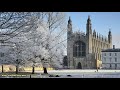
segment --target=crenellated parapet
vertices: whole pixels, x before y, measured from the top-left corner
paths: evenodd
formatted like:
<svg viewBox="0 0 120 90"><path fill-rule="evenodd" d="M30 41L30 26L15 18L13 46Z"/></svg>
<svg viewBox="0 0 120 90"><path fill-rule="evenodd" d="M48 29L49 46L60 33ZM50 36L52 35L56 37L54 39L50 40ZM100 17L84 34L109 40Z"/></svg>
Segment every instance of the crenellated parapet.
<svg viewBox="0 0 120 90"><path fill-rule="evenodd" d="M95 39L101 41L108 42L108 38L105 36L104 36L99 33L95 31L95 28L92 35L92 37Z"/></svg>
<svg viewBox="0 0 120 90"><path fill-rule="evenodd" d="M81 36L86 37L86 36L85 32L79 31L74 31L73 34L75 36Z"/></svg>

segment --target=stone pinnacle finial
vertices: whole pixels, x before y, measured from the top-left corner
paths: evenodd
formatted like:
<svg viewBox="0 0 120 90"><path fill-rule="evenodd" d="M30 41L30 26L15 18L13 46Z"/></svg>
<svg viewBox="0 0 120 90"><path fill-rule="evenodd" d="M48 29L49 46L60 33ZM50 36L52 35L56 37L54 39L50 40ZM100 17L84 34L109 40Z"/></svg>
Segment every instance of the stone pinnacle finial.
<svg viewBox="0 0 120 90"><path fill-rule="evenodd" d="M90 15L88 15L88 19L90 19Z"/></svg>
<svg viewBox="0 0 120 90"><path fill-rule="evenodd" d="M91 24L91 22L90 15L88 15L87 23L90 24Z"/></svg>
<svg viewBox="0 0 120 90"><path fill-rule="evenodd" d="M98 32L97 34L97 39L98 37Z"/></svg>
<svg viewBox="0 0 120 90"><path fill-rule="evenodd" d="M109 35L111 35L111 29L109 29Z"/></svg>
<svg viewBox="0 0 120 90"><path fill-rule="evenodd" d="M71 21L71 17L69 15L69 21Z"/></svg>
<svg viewBox="0 0 120 90"><path fill-rule="evenodd" d="M71 19L69 15L69 21Z"/></svg>
<svg viewBox="0 0 120 90"><path fill-rule="evenodd" d="M69 16L68 24L69 23L73 22L71 21L71 17Z"/></svg>

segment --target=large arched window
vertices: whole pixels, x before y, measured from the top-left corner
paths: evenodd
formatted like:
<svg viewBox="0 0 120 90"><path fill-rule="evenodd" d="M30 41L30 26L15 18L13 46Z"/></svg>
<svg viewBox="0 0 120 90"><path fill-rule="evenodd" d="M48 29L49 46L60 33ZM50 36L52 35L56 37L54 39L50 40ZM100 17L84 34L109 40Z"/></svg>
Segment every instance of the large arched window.
<svg viewBox="0 0 120 90"><path fill-rule="evenodd" d="M86 56L86 46L84 42L78 41L74 43L73 48L73 56L76 57Z"/></svg>

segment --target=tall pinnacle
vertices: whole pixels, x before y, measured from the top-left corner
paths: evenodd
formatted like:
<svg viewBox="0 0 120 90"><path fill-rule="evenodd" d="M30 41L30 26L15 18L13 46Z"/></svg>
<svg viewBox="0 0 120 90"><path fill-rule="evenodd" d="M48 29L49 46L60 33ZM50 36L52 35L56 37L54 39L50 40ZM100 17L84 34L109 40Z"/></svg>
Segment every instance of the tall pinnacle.
<svg viewBox="0 0 120 90"><path fill-rule="evenodd" d="M72 24L72 22L70 16L69 17L68 23Z"/></svg>
<svg viewBox="0 0 120 90"><path fill-rule="evenodd" d="M90 15L88 15L87 23L90 24L91 24L91 22Z"/></svg>
<svg viewBox="0 0 120 90"><path fill-rule="evenodd" d="M109 29L109 35L111 35L111 29Z"/></svg>
<svg viewBox="0 0 120 90"><path fill-rule="evenodd" d="M90 19L90 15L88 15L88 19Z"/></svg>

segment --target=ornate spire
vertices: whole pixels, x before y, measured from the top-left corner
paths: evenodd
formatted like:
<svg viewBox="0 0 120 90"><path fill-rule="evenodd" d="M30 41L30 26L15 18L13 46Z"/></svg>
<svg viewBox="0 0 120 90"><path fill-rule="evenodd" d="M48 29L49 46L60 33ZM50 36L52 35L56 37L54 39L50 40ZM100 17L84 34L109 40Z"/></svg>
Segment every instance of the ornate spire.
<svg viewBox="0 0 120 90"><path fill-rule="evenodd" d="M96 32L94 28L95 38L96 36Z"/></svg>
<svg viewBox="0 0 120 90"><path fill-rule="evenodd" d="M88 15L88 19L90 20L90 15Z"/></svg>
<svg viewBox="0 0 120 90"><path fill-rule="evenodd" d="M111 35L111 29L109 29L109 35Z"/></svg>
<svg viewBox="0 0 120 90"><path fill-rule="evenodd" d="M91 24L91 22L90 15L88 15L87 23L90 24Z"/></svg>
<svg viewBox="0 0 120 90"><path fill-rule="evenodd" d="M92 27L91 23L90 16L88 16L86 27L86 31L87 35L92 35Z"/></svg>
<svg viewBox="0 0 120 90"><path fill-rule="evenodd" d="M112 43L112 38L111 29L109 29L108 37L108 41L111 45Z"/></svg>
<svg viewBox="0 0 120 90"><path fill-rule="evenodd" d="M71 34L72 34L72 22L70 17L69 15L68 26L67 24L68 29L69 30L67 30L69 35L68 36Z"/></svg>
<svg viewBox="0 0 120 90"><path fill-rule="evenodd" d="M69 18L68 23L71 24L72 24L72 21L69 15Z"/></svg>
<svg viewBox="0 0 120 90"><path fill-rule="evenodd" d="M97 34L97 39L98 37L98 32Z"/></svg>

